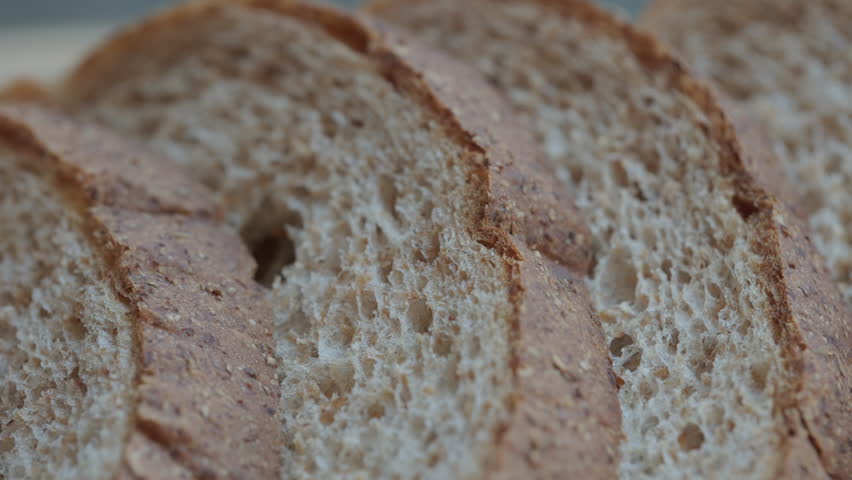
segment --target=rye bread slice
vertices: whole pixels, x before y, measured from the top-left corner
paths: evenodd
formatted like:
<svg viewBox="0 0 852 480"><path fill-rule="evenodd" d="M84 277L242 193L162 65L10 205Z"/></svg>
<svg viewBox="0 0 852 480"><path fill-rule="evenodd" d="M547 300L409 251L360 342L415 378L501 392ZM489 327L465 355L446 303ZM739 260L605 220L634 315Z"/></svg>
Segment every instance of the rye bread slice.
<svg viewBox="0 0 852 480"><path fill-rule="evenodd" d="M122 33L92 54L66 82L57 101L75 115L113 126L180 161L224 200L228 216L261 260L260 279L271 287L281 368L284 448L283 471L286 478L547 478L586 473L596 477L614 476L620 419L615 384L599 325L582 280L589 266L589 233L565 191L555 186L526 133L477 74L405 38L334 10L292 1L198 2L165 13Z"/></svg>
<svg viewBox="0 0 852 480"><path fill-rule="evenodd" d="M653 2L643 16L642 24L678 52L696 73L707 76L726 94L766 125L773 140L773 147L783 166L783 172L793 179L802 209L808 219L818 251L825 257L848 304L852 305L852 156L852 57L848 54L852 40L852 1L825 0L806 2L749 0L737 2L702 2L678 0Z"/></svg>
<svg viewBox="0 0 852 480"><path fill-rule="evenodd" d="M588 280L610 344L616 372L625 382L620 391L626 441L622 444L622 478L714 478L845 477L850 470L852 423L850 357L852 319L798 218L784 205L783 190L772 179L767 148L744 151L749 135L738 130L707 88L697 81L652 38L583 1L412 1L378 0L368 10L408 28L479 69L502 91L533 130L587 217L597 246L596 268Z"/></svg>
<svg viewBox="0 0 852 480"><path fill-rule="evenodd" d="M272 313L261 289L251 281L255 264L237 236L225 228L211 195L160 157L111 133L34 107L0 105L0 404L0 478L125 478L269 478L277 475L280 443L275 370L267 361L274 353L271 333Z"/></svg>

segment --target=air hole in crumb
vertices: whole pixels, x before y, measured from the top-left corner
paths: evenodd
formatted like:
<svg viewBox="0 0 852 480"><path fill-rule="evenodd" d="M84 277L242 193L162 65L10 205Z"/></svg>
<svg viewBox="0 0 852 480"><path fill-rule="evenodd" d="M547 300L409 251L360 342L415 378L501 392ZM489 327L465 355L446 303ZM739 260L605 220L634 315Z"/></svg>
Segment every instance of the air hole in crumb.
<svg viewBox="0 0 852 480"><path fill-rule="evenodd" d="M336 137L340 123L339 119L332 115L321 115L320 121L323 133L327 138L332 138Z"/></svg>
<svg viewBox="0 0 852 480"><path fill-rule="evenodd" d="M376 298L375 293L371 291L363 291L360 296L360 302L359 309L361 315L370 318L374 318L376 314L378 308L378 304Z"/></svg>
<svg viewBox="0 0 852 480"><path fill-rule="evenodd" d="M611 163L612 177L617 186L623 187L627 187L629 182L628 175L621 161L615 161Z"/></svg>
<svg viewBox="0 0 852 480"><path fill-rule="evenodd" d="M651 382L644 381L640 385L640 390L639 388L640 393L645 400L648 400L654 396L657 392L657 388L655 384Z"/></svg>
<svg viewBox="0 0 852 480"><path fill-rule="evenodd" d="M646 151L640 152L639 160L644 166L647 171L652 174L658 174L660 169L660 164L659 155L656 150Z"/></svg>
<svg viewBox="0 0 852 480"><path fill-rule="evenodd" d="M325 408L327 409L323 409L320 415L320 421L323 425L327 426L331 424L334 420L335 414L337 412L330 408Z"/></svg>
<svg viewBox="0 0 852 480"><path fill-rule="evenodd" d="M714 283L710 283L709 285L708 283L708 292L712 297L716 299L720 299L722 296L722 291L720 286Z"/></svg>
<svg viewBox="0 0 852 480"><path fill-rule="evenodd" d="M271 286L280 275L283 268L295 262L295 247L287 232L287 226L301 227L302 223L301 217L296 213L291 211L277 212L270 215L270 211L275 212L276 208L270 205L268 200L262 207L258 209L243 229L241 236L250 250L257 264L257 269L255 273L255 280L266 287Z"/></svg>
<svg viewBox="0 0 852 480"><path fill-rule="evenodd" d="M291 264L295 261L295 248L289 237L283 229L279 232L271 233L258 239L250 244L251 253L257 264L257 269L254 277L257 282L268 287L272 285L274 281L281 273L284 267Z"/></svg>
<svg viewBox="0 0 852 480"><path fill-rule="evenodd" d="M643 434L656 427L659 423L659 418L656 416L649 416L643 423L641 427Z"/></svg>
<svg viewBox="0 0 852 480"><path fill-rule="evenodd" d="M696 377L701 378L701 376L712 371L715 361L718 345L715 339L707 337L703 337L701 340L701 344L700 353L690 359L690 365Z"/></svg>
<svg viewBox="0 0 852 480"><path fill-rule="evenodd" d="M769 363L759 363L751 366L751 376L753 385L755 389L760 390L765 390L767 383L767 378L769 370Z"/></svg>
<svg viewBox="0 0 852 480"><path fill-rule="evenodd" d="M673 354L676 353L679 345L679 331L675 328L668 340L667 345L668 351Z"/></svg>
<svg viewBox="0 0 852 480"><path fill-rule="evenodd" d="M739 195L734 195L731 200L734 207L742 218L744 220L748 220L758 209L757 205L751 200L746 198Z"/></svg>
<svg viewBox="0 0 852 480"><path fill-rule="evenodd" d="M311 330L311 323L306 313L301 308L292 311L287 321L287 331L300 337L304 336Z"/></svg>
<svg viewBox="0 0 852 480"><path fill-rule="evenodd" d="M379 198L383 207L395 220L399 221L399 216L396 207L398 196L398 192L393 178L386 175L384 175L379 178L378 187Z"/></svg>
<svg viewBox="0 0 852 480"><path fill-rule="evenodd" d="M637 272L628 250L624 248L615 248L603 266L604 270L600 277L599 282L604 288L607 304L612 305L624 302L628 302L632 303L635 299L635 293L638 280Z"/></svg>
<svg viewBox="0 0 852 480"><path fill-rule="evenodd" d="M423 246L415 251L415 256L418 261L425 263L431 263L437 258L440 252L440 239L439 232L435 231L428 235L424 236L423 241L424 242Z"/></svg>
<svg viewBox="0 0 852 480"><path fill-rule="evenodd" d="M690 283L692 279L691 275L687 272L682 270L677 272L677 281L681 284L685 284Z"/></svg>
<svg viewBox="0 0 852 480"><path fill-rule="evenodd" d="M434 203L428 200L426 201L425 201L421 210L423 218L427 219L431 219L433 210L434 210Z"/></svg>
<svg viewBox="0 0 852 480"><path fill-rule="evenodd" d="M433 319L433 313L431 309L423 298L418 298L410 303L408 313L411 328L418 333L428 333L431 328Z"/></svg>
<svg viewBox="0 0 852 480"><path fill-rule="evenodd" d="M330 325L330 330L327 335L326 340L328 345L340 348L345 348L350 346L356 333L356 329L351 319L345 317L343 318L329 319Z"/></svg>
<svg viewBox="0 0 852 480"><path fill-rule="evenodd" d="M366 358L361 361L361 365L365 376L368 377L372 377L375 368L376 360L372 358ZM375 338L375 334L373 334L372 338Z"/></svg>
<svg viewBox="0 0 852 480"><path fill-rule="evenodd" d="M704 435L700 428L695 423L690 423L682 430L678 438L678 441L683 451L691 451L700 448L704 441Z"/></svg>
<svg viewBox="0 0 852 480"><path fill-rule="evenodd" d="M571 168L570 173L571 179L574 184L578 184L583 180L584 176L584 171L582 168L578 167L576 168Z"/></svg>
<svg viewBox="0 0 852 480"><path fill-rule="evenodd" d="M482 347L481 346L480 338L478 336L471 339L470 348L470 353L473 357L477 357L480 355Z"/></svg>
<svg viewBox="0 0 852 480"><path fill-rule="evenodd" d="M79 374L79 367L75 367L71 372L70 377L75 385L80 389L84 396L88 391L88 387L82 379Z"/></svg>
<svg viewBox="0 0 852 480"><path fill-rule="evenodd" d="M26 394L23 392L18 390L14 384L11 384L9 392L7 398L12 399L8 404L14 406L14 408L19 409L23 408L25 403L26 398Z"/></svg>
<svg viewBox="0 0 852 480"><path fill-rule="evenodd" d="M80 317L76 315L74 315L67 320L66 325L66 331L70 339L77 341L81 341L85 338L87 334L87 330Z"/></svg>
<svg viewBox="0 0 852 480"><path fill-rule="evenodd" d="M642 352L640 350L635 352L632 356L623 363L624 368L631 371L635 371L639 366L641 362Z"/></svg>
<svg viewBox="0 0 852 480"><path fill-rule="evenodd" d="M13 436L9 435L4 438L0 438L0 453L7 453L12 451L15 447L15 441ZM1 475L0 478L4 478Z"/></svg>
<svg viewBox="0 0 852 480"><path fill-rule="evenodd" d="M613 339L610 343L610 351L614 356L619 357L622 355L624 348L633 344L634 342L633 338L629 335L625 334L621 334Z"/></svg>
<svg viewBox="0 0 852 480"><path fill-rule="evenodd" d="M442 333L435 336L433 342L433 347L432 349L434 354L444 357L448 355L451 351L453 346L453 340L451 336L444 333Z"/></svg>
<svg viewBox="0 0 852 480"><path fill-rule="evenodd" d="M385 406L380 403L374 403L367 407L367 416L369 419L382 418L385 414Z"/></svg>
<svg viewBox="0 0 852 480"><path fill-rule="evenodd" d="M324 370L323 374L318 380L318 385L322 393L328 398L344 396L350 392L354 385L354 367L348 362L340 363L327 365Z"/></svg>
<svg viewBox="0 0 852 480"><path fill-rule="evenodd" d="M443 391L454 392L458 390L459 386L459 380L458 369L459 359L455 356L448 356L446 365L444 366L443 371L438 384Z"/></svg>
<svg viewBox="0 0 852 480"><path fill-rule="evenodd" d="M717 405L712 405L709 410L707 414L707 418L710 423L714 425L721 425L724 421L724 409Z"/></svg>
<svg viewBox="0 0 852 480"><path fill-rule="evenodd" d="M426 429L425 422L422 417L418 416L413 419L412 418L411 427L414 433L416 433L419 437Z"/></svg>

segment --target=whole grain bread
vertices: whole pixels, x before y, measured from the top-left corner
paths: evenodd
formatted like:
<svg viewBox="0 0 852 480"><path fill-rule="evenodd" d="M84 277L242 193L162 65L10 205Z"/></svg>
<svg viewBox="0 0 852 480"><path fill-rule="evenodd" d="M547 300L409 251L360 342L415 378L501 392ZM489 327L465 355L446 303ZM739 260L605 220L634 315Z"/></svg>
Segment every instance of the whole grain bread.
<svg viewBox="0 0 852 480"><path fill-rule="evenodd" d="M852 319L797 216L785 206L785 189L772 182L771 153L751 138L759 132L753 123L732 120L711 93L653 39L586 2L574 0L479 0L470 2L377 0L367 7L370 12L405 27L479 69L511 101L521 119L533 128L563 181L571 185L591 227L596 246L595 268L588 281L608 337L617 375L623 379L620 394L626 440L622 443L621 478L848 478L852 456L851 375ZM709 10L725 2L704 2ZM694 27L681 22L684 32Z"/></svg>
<svg viewBox="0 0 852 480"><path fill-rule="evenodd" d="M695 71L710 78L732 99L766 125L773 139L773 149L781 160L785 173L792 179L811 228L818 251L825 257L848 305L852 305L852 150L852 59L848 54L852 36L849 20L852 16L852 2L845 0L822 0L813 2L754 0L735 2L706 2L678 0L653 2L643 16L641 23L680 53Z"/></svg>
<svg viewBox="0 0 852 480"><path fill-rule="evenodd" d="M280 444L275 369L268 361L274 353L271 332L272 314L262 289L251 281L255 264L237 236L222 226L221 213L209 194L160 157L109 132L34 107L0 105L0 388L0 478L89 478L93 479L178 478L270 478L277 475Z"/></svg>
<svg viewBox="0 0 852 480"><path fill-rule="evenodd" d="M214 190L225 203L230 223L239 229L261 263L260 280L270 285L277 326L285 442L283 478L561 478L583 474L590 478L614 477L621 420L615 383L599 323L582 280L590 266L589 232L567 193L556 185L526 135L500 100L472 71L394 32L334 10L293 1L197 2L172 10L125 31L94 52L67 80L56 101L75 115L111 125L176 159Z"/></svg>

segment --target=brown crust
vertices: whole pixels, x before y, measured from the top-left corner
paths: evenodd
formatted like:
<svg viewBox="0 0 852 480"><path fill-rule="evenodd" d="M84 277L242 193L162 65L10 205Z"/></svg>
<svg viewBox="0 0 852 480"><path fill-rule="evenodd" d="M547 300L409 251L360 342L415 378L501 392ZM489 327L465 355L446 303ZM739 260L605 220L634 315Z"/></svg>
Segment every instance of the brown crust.
<svg viewBox="0 0 852 480"><path fill-rule="evenodd" d="M132 310L138 362L131 425L118 478L271 478L279 475L278 449L281 439L276 416L278 391L274 368L267 359L272 355L271 312L261 288L251 282L255 264L238 238L219 223L220 214L209 194L161 159L100 129L81 125L35 107L8 105L0 107L0 133L11 146L37 155L39 172L53 179L70 204L86 217L91 238L111 266L116 288Z"/></svg>
<svg viewBox="0 0 852 480"><path fill-rule="evenodd" d="M49 103L51 94L50 89L33 79L29 78L18 78L7 85L0 87L0 102L11 103L22 103L45 104Z"/></svg>
<svg viewBox="0 0 852 480"><path fill-rule="evenodd" d="M806 470L816 475L814 458L818 456L827 473L836 478L852 478L852 332L852 319L799 220L777 195L785 195L788 188L778 189L770 179L778 175L770 169L775 160L767 160L768 151L753 140L753 131L738 132L745 124L736 125L722 108L710 89L690 75L684 65L670 54L653 38L583 0L491 0L535 3L582 22L628 44L637 58L649 70L665 76L671 86L693 100L710 121L705 131L723 148L723 172L737 179L737 200L749 205L752 212L748 220L761 235L760 247L766 258L763 275L766 291L777 313L778 341L782 347L791 377L776 394L775 400L786 423L786 428L780 432L785 450L780 456L787 463L778 467L791 478ZM374 0L371 12L403 5L397 0ZM670 8L674 0L662 0L663 9Z"/></svg>
<svg viewBox="0 0 852 480"><path fill-rule="evenodd" d="M528 135L518 128L496 94L484 85L476 73L366 19L351 17L335 10L293 1L253 0L241 4L293 17L316 25L373 61L388 80L443 117L448 131L472 152L472 161L486 160L477 165L483 192L481 219L474 227L482 243L503 253L515 282L513 293L517 311L513 368L517 389L512 418L498 439L492 467L494 478L563 478L566 472L582 472L591 478L615 477L621 416L614 379L599 323L582 279L589 267L591 238L572 200L556 186L537 156ZM108 85L127 72L121 60L153 31L176 26L205 14L205 8L217 8L204 1L175 10L121 35L87 59L69 80L59 98L71 109L97 93L99 85Z"/></svg>

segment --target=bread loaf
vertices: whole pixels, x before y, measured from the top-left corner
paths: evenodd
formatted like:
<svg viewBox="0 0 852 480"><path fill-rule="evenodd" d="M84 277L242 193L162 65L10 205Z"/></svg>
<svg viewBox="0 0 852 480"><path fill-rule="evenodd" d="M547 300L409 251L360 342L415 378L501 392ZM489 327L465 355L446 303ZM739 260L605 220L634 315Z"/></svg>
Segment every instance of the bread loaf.
<svg viewBox="0 0 852 480"><path fill-rule="evenodd" d="M495 94L480 82L476 73L397 35L330 9L289 1L197 2L160 15L117 36L89 57L64 85L58 101L74 115L113 126L177 160L225 201L229 223L239 228L261 264L259 280L271 286L280 369L284 437L283 478L322 479L556 478L584 473L595 479L614 476L620 420L615 384L597 316L592 311L583 278L590 264L589 233L567 194L555 186L527 137Z"/></svg>
<svg viewBox="0 0 852 480"><path fill-rule="evenodd" d="M212 197L161 158L110 133L30 107L0 105L0 479L272 478L278 475L280 442L274 370L266 361L274 354L271 332L272 314L260 288L252 284L253 261L237 237L224 228Z"/></svg>
<svg viewBox="0 0 852 480"><path fill-rule="evenodd" d="M852 320L803 229L778 196L763 161L745 152L746 141L707 89L651 38L587 3L574 0L413 1L378 0L369 7L373 13L404 26L478 68L508 97L523 121L532 126L563 181L570 185L591 226L597 252L594 271L587 280L603 321L617 375L623 379L620 396L626 438L621 447L621 478L849 478L852 428L850 357ZM669 18L686 32L700 28L674 14ZM713 48L707 40L694 42L695 48ZM725 2L702 2L710 10Z"/></svg>

